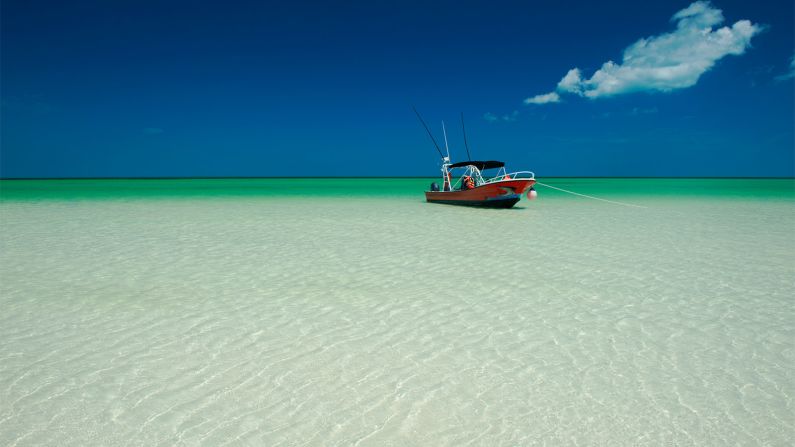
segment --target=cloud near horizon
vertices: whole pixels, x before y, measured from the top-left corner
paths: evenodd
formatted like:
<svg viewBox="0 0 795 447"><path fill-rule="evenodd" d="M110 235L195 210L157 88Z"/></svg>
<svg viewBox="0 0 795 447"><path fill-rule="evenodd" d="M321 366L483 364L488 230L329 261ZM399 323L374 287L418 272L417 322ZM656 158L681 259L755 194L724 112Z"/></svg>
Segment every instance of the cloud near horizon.
<svg viewBox="0 0 795 447"><path fill-rule="evenodd" d="M624 50L621 64L610 61L606 62L588 79L584 78L579 68L570 69L559 82L555 91L525 99L525 104L542 104L559 102L561 93L574 94L592 99L642 91L659 91L666 92L695 85L702 74L711 69L718 60L728 55L742 55L750 45L751 38L761 32L764 27L746 20L739 20L730 27L725 26L713 31L713 27L724 22L722 11L714 7L707 1L697 1L675 13L671 20L676 22L676 31L640 39Z"/></svg>

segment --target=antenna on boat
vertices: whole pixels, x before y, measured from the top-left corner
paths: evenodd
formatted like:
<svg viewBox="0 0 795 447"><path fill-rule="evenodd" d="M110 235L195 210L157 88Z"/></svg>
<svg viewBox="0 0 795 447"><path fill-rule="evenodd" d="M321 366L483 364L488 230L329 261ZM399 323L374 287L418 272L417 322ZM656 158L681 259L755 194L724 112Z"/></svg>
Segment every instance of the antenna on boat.
<svg viewBox="0 0 795 447"><path fill-rule="evenodd" d="M463 136L469 162L470 160L471 162L471 158L469 149L467 141L464 123L464 116L462 111L461 113L461 120Z"/></svg>
<svg viewBox="0 0 795 447"><path fill-rule="evenodd" d="M446 134L445 125L444 127L444 123L442 120L442 125L444 138L448 161L450 157L448 144Z"/></svg>
<svg viewBox="0 0 795 447"><path fill-rule="evenodd" d="M418 112L415 107L411 106L420 121L424 127L426 131L430 137L441 158L445 158L441 151L431 132L426 124Z"/></svg>

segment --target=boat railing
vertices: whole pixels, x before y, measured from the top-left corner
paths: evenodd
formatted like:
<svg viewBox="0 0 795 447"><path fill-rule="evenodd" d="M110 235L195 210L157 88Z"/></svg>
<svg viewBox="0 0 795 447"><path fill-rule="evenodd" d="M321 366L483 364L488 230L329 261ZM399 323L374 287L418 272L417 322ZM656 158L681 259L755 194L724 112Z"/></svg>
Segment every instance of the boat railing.
<svg viewBox="0 0 795 447"><path fill-rule="evenodd" d="M499 170L497 175L489 179L484 178L481 174L480 171L473 167L469 167L462 176L458 177L456 181L451 181L450 190L457 190L461 189L462 181L465 175L473 177L477 186L493 183L501 181L521 179L535 179L534 173L531 171L519 171L506 174L504 168Z"/></svg>
<svg viewBox="0 0 795 447"><path fill-rule="evenodd" d="M492 183L500 181L508 180L523 179L535 179L533 171L516 171L518 172L509 173L496 176L490 179L485 181L484 183ZM529 177L523 176L524 175L529 175Z"/></svg>

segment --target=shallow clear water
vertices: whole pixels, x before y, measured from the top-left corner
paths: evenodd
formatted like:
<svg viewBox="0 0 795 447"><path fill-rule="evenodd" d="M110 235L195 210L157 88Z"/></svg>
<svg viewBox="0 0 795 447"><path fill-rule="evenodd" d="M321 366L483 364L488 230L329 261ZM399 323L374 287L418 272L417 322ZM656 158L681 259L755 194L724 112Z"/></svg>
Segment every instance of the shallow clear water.
<svg viewBox="0 0 795 447"><path fill-rule="evenodd" d="M539 187L540 198L508 210L483 210L423 203L425 179L325 179L320 182L283 180L0 181L0 444L5 445L506 445L789 445L795 436L795 182L789 180L548 179L544 183L647 207L639 209L592 201Z"/></svg>

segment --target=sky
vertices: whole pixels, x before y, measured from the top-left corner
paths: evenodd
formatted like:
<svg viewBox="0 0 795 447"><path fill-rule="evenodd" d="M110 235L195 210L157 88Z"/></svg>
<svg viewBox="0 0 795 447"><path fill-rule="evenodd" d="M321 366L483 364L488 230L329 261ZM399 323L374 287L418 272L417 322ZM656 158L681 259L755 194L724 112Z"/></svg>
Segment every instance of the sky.
<svg viewBox="0 0 795 447"><path fill-rule="evenodd" d="M539 176L706 176L795 177L795 25L792 0L751 2L735 0L693 1L538 2L516 1L329 2L73 1L2 0L0 8L0 178L125 177L396 176L433 176L439 173L440 157L412 110L415 105L441 144L444 120L453 161L466 159L460 120L463 112L472 158L505 160L509 170L532 170Z"/></svg>

